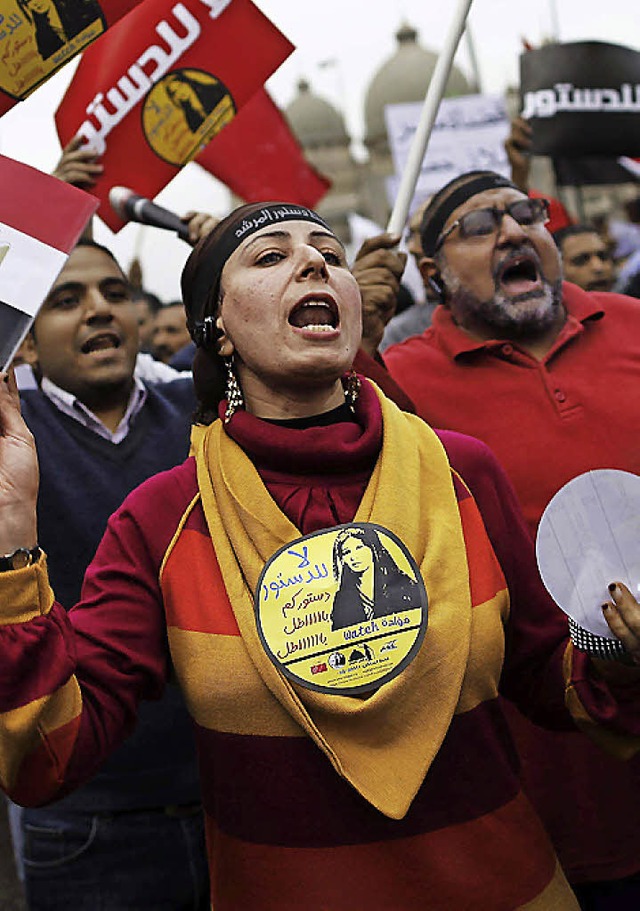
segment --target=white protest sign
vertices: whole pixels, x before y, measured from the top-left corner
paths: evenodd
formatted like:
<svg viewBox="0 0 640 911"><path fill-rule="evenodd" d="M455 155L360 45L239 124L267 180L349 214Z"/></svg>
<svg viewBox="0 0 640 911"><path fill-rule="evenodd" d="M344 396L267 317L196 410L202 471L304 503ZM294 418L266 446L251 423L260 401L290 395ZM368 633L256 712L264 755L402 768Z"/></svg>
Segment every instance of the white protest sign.
<svg viewBox="0 0 640 911"><path fill-rule="evenodd" d="M496 95L470 95L444 99L441 103L422 165L414 197L423 199L435 192L450 180L467 171L482 169L495 171L506 176L511 175L504 145L510 126L503 97ZM392 206L400 179L406 165L412 139L416 131L422 104L418 102L386 106L385 114L389 143L396 174L388 180L389 201Z"/></svg>
<svg viewBox="0 0 640 911"><path fill-rule="evenodd" d="M623 581L637 598L640 594L640 555L637 544L640 533L640 477L620 470L599 469L584 473L571 480L556 493L544 511L537 534L536 553L541 577L547 589L561 609L582 628L597 636L615 639L604 618L601 609L602 602L609 601L608 583Z"/></svg>

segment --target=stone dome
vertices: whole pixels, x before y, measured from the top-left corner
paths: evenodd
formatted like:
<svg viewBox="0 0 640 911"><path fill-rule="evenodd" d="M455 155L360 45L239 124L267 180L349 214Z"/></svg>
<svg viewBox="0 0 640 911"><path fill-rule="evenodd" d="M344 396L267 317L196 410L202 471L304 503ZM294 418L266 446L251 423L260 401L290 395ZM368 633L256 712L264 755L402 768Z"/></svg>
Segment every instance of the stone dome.
<svg viewBox="0 0 640 911"><path fill-rule="evenodd" d="M350 141L342 115L327 101L314 94L306 80L300 80L298 84L298 95L288 106L285 110L285 115L292 129L302 146L306 149L311 149L323 146L348 146Z"/></svg>
<svg viewBox="0 0 640 911"><path fill-rule="evenodd" d="M365 143L370 147L381 143L386 144L387 138L384 111L387 104L423 101L438 58L437 54L420 46L417 40L417 31L405 23L396 34L398 45L396 52L381 67L373 78L367 91L365 102ZM468 94L472 93L472 88L460 70L454 64L445 91L446 97Z"/></svg>

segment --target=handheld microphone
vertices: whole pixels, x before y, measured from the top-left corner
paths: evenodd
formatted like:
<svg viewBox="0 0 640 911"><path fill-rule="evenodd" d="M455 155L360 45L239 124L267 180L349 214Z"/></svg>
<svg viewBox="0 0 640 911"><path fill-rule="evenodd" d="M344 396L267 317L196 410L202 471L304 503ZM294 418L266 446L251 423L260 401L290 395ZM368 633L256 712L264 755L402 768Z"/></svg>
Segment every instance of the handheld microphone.
<svg viewBox="0 0 640 911"><path fill-rule="evenodd" d="M181 220L177 214L154 203L148 199L137 194L129 188L114 185L109 192L109 201L116 214L125 221L131 221L168 230L175 231L181 239L189 242L188 226Z"/></svg>

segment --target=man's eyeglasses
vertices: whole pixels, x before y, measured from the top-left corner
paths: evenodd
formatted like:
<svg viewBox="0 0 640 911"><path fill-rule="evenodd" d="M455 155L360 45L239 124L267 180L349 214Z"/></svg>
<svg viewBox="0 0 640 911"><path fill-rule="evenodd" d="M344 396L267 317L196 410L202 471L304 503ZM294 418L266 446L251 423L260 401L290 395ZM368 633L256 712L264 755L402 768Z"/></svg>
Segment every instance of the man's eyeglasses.
<svg viewBox="0 0 640 911"><path fill-rule="evenodd" d="M507 214L523 227L545 224L549 221L549 201L542 198L516 200L503 209L492 207L482 208L468 212L450 225L448 229L441 234L435 246L435 252L439 249L450 234L458 227L460 239L465 239L490 235L499 229L503 219Z"/></svg>

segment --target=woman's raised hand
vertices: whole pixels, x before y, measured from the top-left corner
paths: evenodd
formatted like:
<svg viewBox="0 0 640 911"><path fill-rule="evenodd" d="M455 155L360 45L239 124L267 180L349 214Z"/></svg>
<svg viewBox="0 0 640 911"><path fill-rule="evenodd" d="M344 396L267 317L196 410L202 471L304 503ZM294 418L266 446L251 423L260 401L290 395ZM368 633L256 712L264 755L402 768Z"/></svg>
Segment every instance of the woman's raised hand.
<svg viewBox="0 0 640 911"><path fill-rule="evenodd" d="M35 442L21 415L19 397L13 371L0 375L0 555L8 554L19 548L33 548L37 542L36 504L38 488L38 465Z"/></svg>

